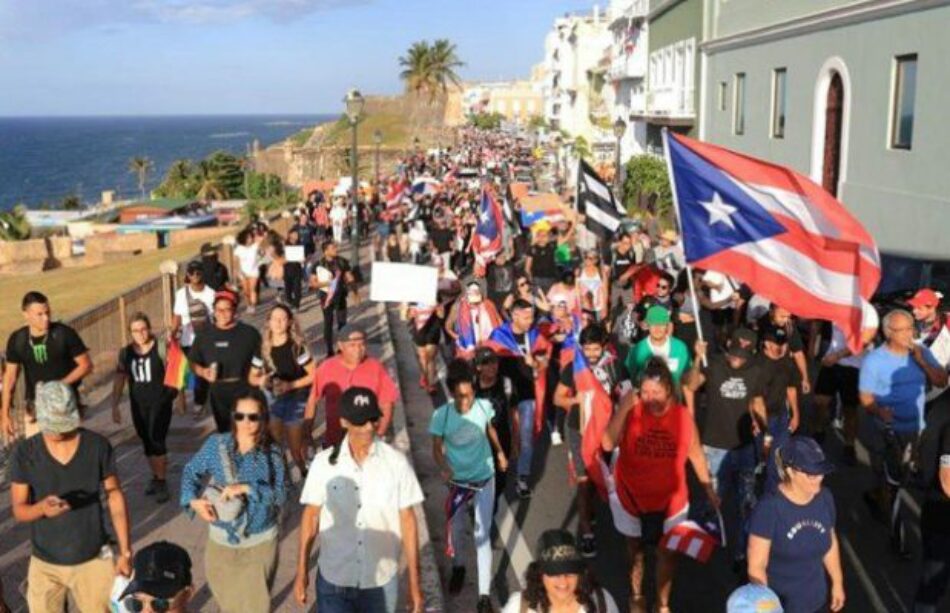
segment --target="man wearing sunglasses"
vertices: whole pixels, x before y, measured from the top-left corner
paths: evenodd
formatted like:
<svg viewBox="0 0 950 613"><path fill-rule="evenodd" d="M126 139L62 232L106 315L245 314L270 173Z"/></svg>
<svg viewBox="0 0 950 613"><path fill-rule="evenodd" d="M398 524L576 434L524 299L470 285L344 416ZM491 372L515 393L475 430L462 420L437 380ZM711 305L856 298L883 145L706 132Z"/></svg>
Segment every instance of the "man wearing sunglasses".
<svg viewBox="0 0 950 613"><path fill-rule="evenodd" d="M172 325L169 335L170 339L178 339L182 350L188 355L198 332L210 328L213 324L215 290L205 282L202 263L194 259L186 266L186 284L176 291L173 309ZM208 384L203 378L196 378L193 398L195 414L200 416L207 401L208 391ZM184 414L187 403L186 396L183 392L178 399L180 412Z"/></svg>
<svg viewBox="0 0 950 613"><path fill-rule="evenodd" d="M133 564L134 572L131 581L118 599L124 608L118 610L138 613L182 613L188 610L187 605L193 594L190 558L186 550L175 544L165 541L159 541L144 548L135 555Z"/></svg>

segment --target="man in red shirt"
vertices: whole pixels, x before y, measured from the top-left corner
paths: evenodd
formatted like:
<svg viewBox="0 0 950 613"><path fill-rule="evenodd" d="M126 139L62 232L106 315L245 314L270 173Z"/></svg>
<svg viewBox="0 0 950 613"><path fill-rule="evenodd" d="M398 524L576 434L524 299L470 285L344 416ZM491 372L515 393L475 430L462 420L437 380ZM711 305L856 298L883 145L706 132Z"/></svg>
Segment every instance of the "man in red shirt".
<svg viewBox="0 0 950 613"><path fill-rule="evenodd" d="M322 397L325 401L326 419L326 429L323 439L323 447L331 447L342 439L344 434L339 421L339 402L343 392L352 387L363 387L372 390L376 395L382 415L378 423L377 434L382 437L388 431L392 418L393 407L398 397L398 390L395 383L379 360L366 356L366 334L357 324L348 324L341 329L337 343L339 353L325 360L317 367L304 415L304 432L311 432L318 402Z"/></svg>

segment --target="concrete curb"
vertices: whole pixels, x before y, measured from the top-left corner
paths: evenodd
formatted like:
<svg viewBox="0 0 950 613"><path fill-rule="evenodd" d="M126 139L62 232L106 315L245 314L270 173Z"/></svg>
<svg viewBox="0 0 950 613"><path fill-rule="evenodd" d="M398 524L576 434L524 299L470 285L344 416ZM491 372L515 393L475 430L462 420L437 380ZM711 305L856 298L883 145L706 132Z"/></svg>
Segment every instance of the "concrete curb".
<svg viewBox="0 0 950 613"><path fill-rule="evenodd" d="M400 399L394 408L392 426L394 434L392 445L406 455L412 465L415 466L407 423L407 414L403 401L405 397L401 388L395 351L395 346L385 303L374 303L373 307L379 319L383 324L380 329L381 344L385 347L384 354L380 357L392 378L400 388ZM445 605L438 566L433 543L430 537L429 529L423 505L419 504L415 508L418 530L420 575L421 585L425 598L425 611L430 612L440 612L445 610ZM400 603L405 602L405 589L400 594Z"/></svg>

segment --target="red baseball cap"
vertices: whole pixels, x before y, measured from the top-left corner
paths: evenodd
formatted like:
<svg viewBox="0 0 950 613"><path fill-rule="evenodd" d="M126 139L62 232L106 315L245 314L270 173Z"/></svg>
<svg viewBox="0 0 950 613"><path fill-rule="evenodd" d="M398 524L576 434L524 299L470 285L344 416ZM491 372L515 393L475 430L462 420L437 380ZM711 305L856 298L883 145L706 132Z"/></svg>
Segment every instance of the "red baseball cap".
<svg viewBox="0 0 950 613"><path fill-rule="evenodd" d="M225 300L231 302L234 307L238 307L237 306L239 302L239 298L237 294L227 289L222 289L215 292L214 299L215 304L220 300Z"/></svg>
<svg viewBox="0 0 950 613"><path fill-rule="evenodd" d="M918 307L937 306L940 302L940 294L929 288L925 288L918 291L918 292L906 303L912 307Z"/></svg>

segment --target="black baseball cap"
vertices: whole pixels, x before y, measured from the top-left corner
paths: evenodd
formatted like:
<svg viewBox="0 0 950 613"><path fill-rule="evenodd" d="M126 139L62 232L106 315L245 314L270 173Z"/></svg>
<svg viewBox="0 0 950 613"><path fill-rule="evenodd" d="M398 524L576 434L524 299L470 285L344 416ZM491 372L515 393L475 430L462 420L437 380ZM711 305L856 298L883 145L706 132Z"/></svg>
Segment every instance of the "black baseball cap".
<svg viewBox="0 0 950 613"><path fill-rule="evenodd" d="M339 413L341 418L356 426L360 426L380 419L382 415L376 394L370 389L363 387L351 387L344 392L340 400Z"/></svg>
<svg viewBox="0 0 950 613"><path fill-rule="evenodd" d="M191 274L197 272L203 272L203 266L201 262L197 260L193 260L187 263L186 270L187 274Z"/></svg>
<svg viewBox="0 0 950 613"><path fill-rule="evenodd" d="M782 345L788 343L788 331L783 327L770 324L764 327L762 331L762 338L763 342L773 342Z"/></svg>
<svg viewBox="0 0 950 613"><path fill-rule="evenodd" d="M474 357L474 364L478 366L489 363L498 362L500 358L492 348L485 346L481 346L476 349Z"/></svg>
<svg viewBox="0 0 950 613"><path fill-rule="evenodd" d="M792 437L778 449L778 454L784 466L793 468L801 472L811 475L826 475L834 471L834 464L826 458L821 446L811 437L798 435Z"/></svg>
<svg viewBox="0 0 950 613"><path fill-rule="evenodd" d="M173 597L192 583L191 560L186 550L176 544L166 541L160 541L149 545L137 552L134 557L132 579L118 600L137 593L144 593L153 597L169 599Z"/></svg>
<svg viewBox="0 0 950 613"><path fill-rule="evenodd" d="M578 574L584 571L587 566L576 545L575 539L570 532L563 530L547 530L539 537L537 559L541 572L546 575Z"/></svg>
<svg viewBox="0 0 950 613"><path fill-rule="evenodd" d="M739 327L734 330L729 341L731 345L737 345L741 343L753 347L757 344L757 336L754 330L743 327Z"/></svg>

